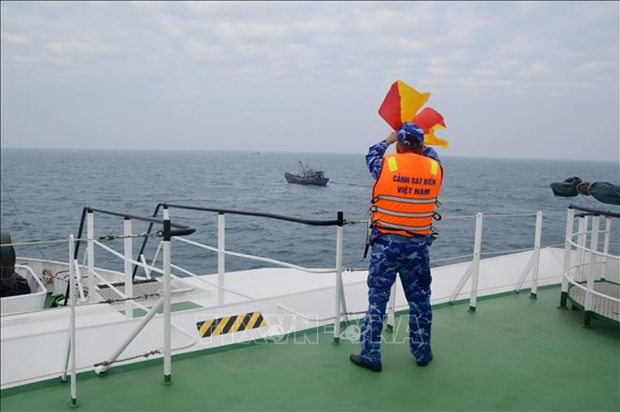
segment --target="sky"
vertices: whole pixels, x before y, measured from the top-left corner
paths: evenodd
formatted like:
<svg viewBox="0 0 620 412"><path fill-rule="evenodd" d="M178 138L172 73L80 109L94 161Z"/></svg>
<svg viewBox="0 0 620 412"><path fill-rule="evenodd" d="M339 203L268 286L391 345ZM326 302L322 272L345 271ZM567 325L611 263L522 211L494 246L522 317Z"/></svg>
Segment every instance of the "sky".
<svg viewBox="0 0 620 412"><path fill-rule="evenodd" d="M620 2L135 2L1 2L1 148L38 148L283 151L334 153L361 153L392 131L376 112L390 86L397 78L432 96L426 104L443 114L448 128L437 133L451 143L449 149L438 149L440 155L605 160L620 161L619 90Z"/></svg>

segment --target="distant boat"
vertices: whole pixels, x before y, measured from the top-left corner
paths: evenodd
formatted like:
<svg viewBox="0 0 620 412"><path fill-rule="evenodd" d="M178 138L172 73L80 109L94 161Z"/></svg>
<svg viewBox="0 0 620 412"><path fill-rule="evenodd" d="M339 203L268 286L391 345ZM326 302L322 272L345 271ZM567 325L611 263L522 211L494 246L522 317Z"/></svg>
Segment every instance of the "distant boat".
<svg viewBox="0 0 620 412"><path fill-rule="evenodd" d="M305 165L300 161L298 174L285 173L285 177L288 183L292 183L308 185L326 186L330 178L325 177L324 171L315 170Z"/></svg>

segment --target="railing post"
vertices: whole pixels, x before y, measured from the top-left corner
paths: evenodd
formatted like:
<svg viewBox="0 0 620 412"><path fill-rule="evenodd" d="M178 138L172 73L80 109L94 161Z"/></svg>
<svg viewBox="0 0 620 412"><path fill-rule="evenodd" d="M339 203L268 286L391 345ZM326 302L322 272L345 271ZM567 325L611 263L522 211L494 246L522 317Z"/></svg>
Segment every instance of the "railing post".
<svg viewBox="0 0 620 412"><path fill-rule="evenodd" d="M218 215L218 305L223 305L225 302L225 214L221 212Z"/></svg>
<svg viewBox="0 0 620 412"><path fill-rule="evenodd" d="M132 222L130 218L126 217L124 219L124 268L125 280L124 293L127 298L133 298L133 278L132 255ZM125 313L126 317L131 318L133 317L133 302L128 299L125 303Z"/></svg>
<svg viewBox="0 0 620 412"><path fill-rule="evenodd" d="M535 236L533 253L525 267L516 285L515 291L519 293L530 272L533 272L530 298L536 299L540 257L540 250L542 227L542 221L543 215L540 210L536 215L536 219Z"/></svg>
<svg viewBox="0 0 620 412"><path fill-rule="evenodd" d="M63 372L60 378L62 382L67 382L67 375L69 367L71 352L71 323L72 319L70 317L69 324L67 333L66 344L66 349L64 357L63 368ZM67 294L66 298L69 305L70 305L69 298L70 294ZM69 286L70 289L70 285Z"/></svg>
<svg viewBox="0 0 620 412"><path fill-rule="evenodd" d="M343 247L344 227L344 222L343 211L338 211L337 216L338 224L337 228L336 251L336 261L335 294L335 306L334 329L334 342L339 344L340 330L341 308L341 297L343 293L342 274Z"/></svg>
<svg viewBox="0 0 620 412"><path fill-rule="evenodd" d="M584 307L585 315L584 323L586 327L590 327L591 324L593 300L594 278L596 273L595 269L597 256L596 254L598 246L598 240L600 225L600 215L594 215L592 223L592 230L590 242L589 265L587 275L587 287Z"/></svg>
<svg viewBox="0 0 620 412"><path fill-rule="evenodd" d="M95 299L95 282L94 269L95 265L94 258L95 260L94 247L94 214L92 210L88 210L87 215L87 254L88 276L88 301L92 303Z"/></svg>
<svg viewBox="0 0 620 412"><path fill-rule="evenodd" d="M164 384L172 384L171 371L171 298L170 300L171 288L170 272L171 256L170 244L171 238L171 227L168 207L164 204L163 213L164 220L163 225L163 285L164 303L163 318L164 334L163 338L164 346Z"/></svg>
<svg viewBox="0 0 620 412"><path fill-rule="evenodd" d="M579 247L577 251L577 258L578 264L577 270L580 275L580 280L583 280L584 276L583 277L584 271L583 269L584 265L585 249L587 234L586 234L588 227L588 216L583 216L578 219L578 230L577 243Z"/></svg>
<svg viewBox="0 0 620 412"><path fill-rule="evenodd" d="M74 263L75 244L74 235L69 235L69 270L70 292L70 361L71 367L70 388L71 406L77 406L77 393L76 370L76 329L75 316L76 294L76 276Z"/></svg>
<svg viewBox="0 0 620 412"><path fill-rule="evenodd" d="M540 258L540 251L542 231L543 214L542 211L538 211L536 215L535 241L534 244L534 260L531 291L530 297L536 300L537 296L537 292L539 272Z"/></svg>
<svg viewBox="0 0 620 412"><path fill-rule="evenodd" d="M605 281L606 274L608 270L608 258L610 241L611 225L612 217L607 215L606 219L605 232L603 251L604 254L602 262L601 261L602 269L600 279Z"/></svg>
<svg viewBox="0 0 620 412"><path fill-rule="evenodd" d="M572 232L574 224L574 220L575 210L569 206L567 214L567 220L565 234L565 246L563 266L563 272L561 287L561 295L560 308L567 308L568 286L569 282L568 281L570 268L572 249L571 241L572 237Z"/></svg>
<svg viewBox="0 0 620 412"><path fill-rule="evenodd" d="M470 302L469 311L474 312L476 311L478 284L480 260L482 236L483 218L483 213L477 213L476 216L475 237L474 242L474 248L472 266L472 276Z"/></svg>

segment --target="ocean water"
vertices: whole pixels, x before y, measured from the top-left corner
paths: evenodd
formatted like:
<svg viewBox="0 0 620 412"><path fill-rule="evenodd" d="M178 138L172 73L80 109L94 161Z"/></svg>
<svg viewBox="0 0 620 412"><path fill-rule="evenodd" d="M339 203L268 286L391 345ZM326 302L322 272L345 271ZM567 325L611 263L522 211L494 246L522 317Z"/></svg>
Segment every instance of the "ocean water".
<svg viewBox="0 0 620 412"><path fill-rule="evenodd" d="M273 213L308 219L332 220L342 210L347 221L356 222L366 220L373 182L365 166L364 155L282 153L47 150L1 149L1 227L11 232L14 242L67 238L70 233L77 235L82 210L85 206L147 216L151 215L157 204L162 202ZM430 249L433 265L459 262L467 259L448 259L472 253L475 212L485 213L482 248L484 257L512 250L533 247L535 214L539 210L545 213L542 246L563 243L566 208L570 201L587 205L599 203L591 198L555 198L548 184L576 175L587 181L607 181L620 184L619 164L615 162L466 158L443 156L445 173L440 212L445 218L436 224L440 236ZM272 258L307 267L335 267L336 227L311 227L293 223L254 217L226 215L226 246L228 250ZM217 273L216 253L173 241L172 262L199 274ZM171 209L172 220L194 226L198 230L188 238L217 247L217 214ZM348 268L367 268L367 260L362 259L366 230L365 224L345 225L344 265ZM296 171L299 159L325 172L331 180L326 188L288 184L283 176L286 171ZM17 246L18 255L65 260L68 253L66 245ZM121 235L123 230L122 218L95 215L96 235ZM96 265L122 270L122 261L101 249L96 249ZM263 267L263 263L232 257L226 257L227 271ZM146 255L149 262L154 254L158 239L150 238ZM122 240L111 240L108 244L122 252ZM145 231L146 224L134 222L134 233ZM515 214L532 214L526 217L498 216ZM133 243L137 255L139 240Z"/></svg>

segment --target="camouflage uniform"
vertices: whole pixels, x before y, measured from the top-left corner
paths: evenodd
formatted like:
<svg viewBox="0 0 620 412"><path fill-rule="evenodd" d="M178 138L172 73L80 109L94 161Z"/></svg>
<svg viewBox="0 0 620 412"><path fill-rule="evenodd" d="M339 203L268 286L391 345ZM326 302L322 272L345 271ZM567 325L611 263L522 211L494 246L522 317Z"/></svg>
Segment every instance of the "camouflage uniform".
<svg viewBox="0 0 620 412"><path fill-rule="evenodd" d="M381 364L380 344L386 307L389 300L391 289L396 279L396 274L399 273L410 310L409 329L410 351L418 361L428 361L431 355L431 348L430 344L432 315L430 301L431 293L430 289L431 279L428 246L432 240L429 236L409 237L393 234L381 234L374 228L370 240L372 246L367 283L368 287L369 307L362 324L360 339L361 347L361 358L372 364ZM376 180L381 170L383 157L388 145L385 140L371 147L366 159L371 174ZM437 154L431 147L425 147L423 154L439 161Z"/></svg>

